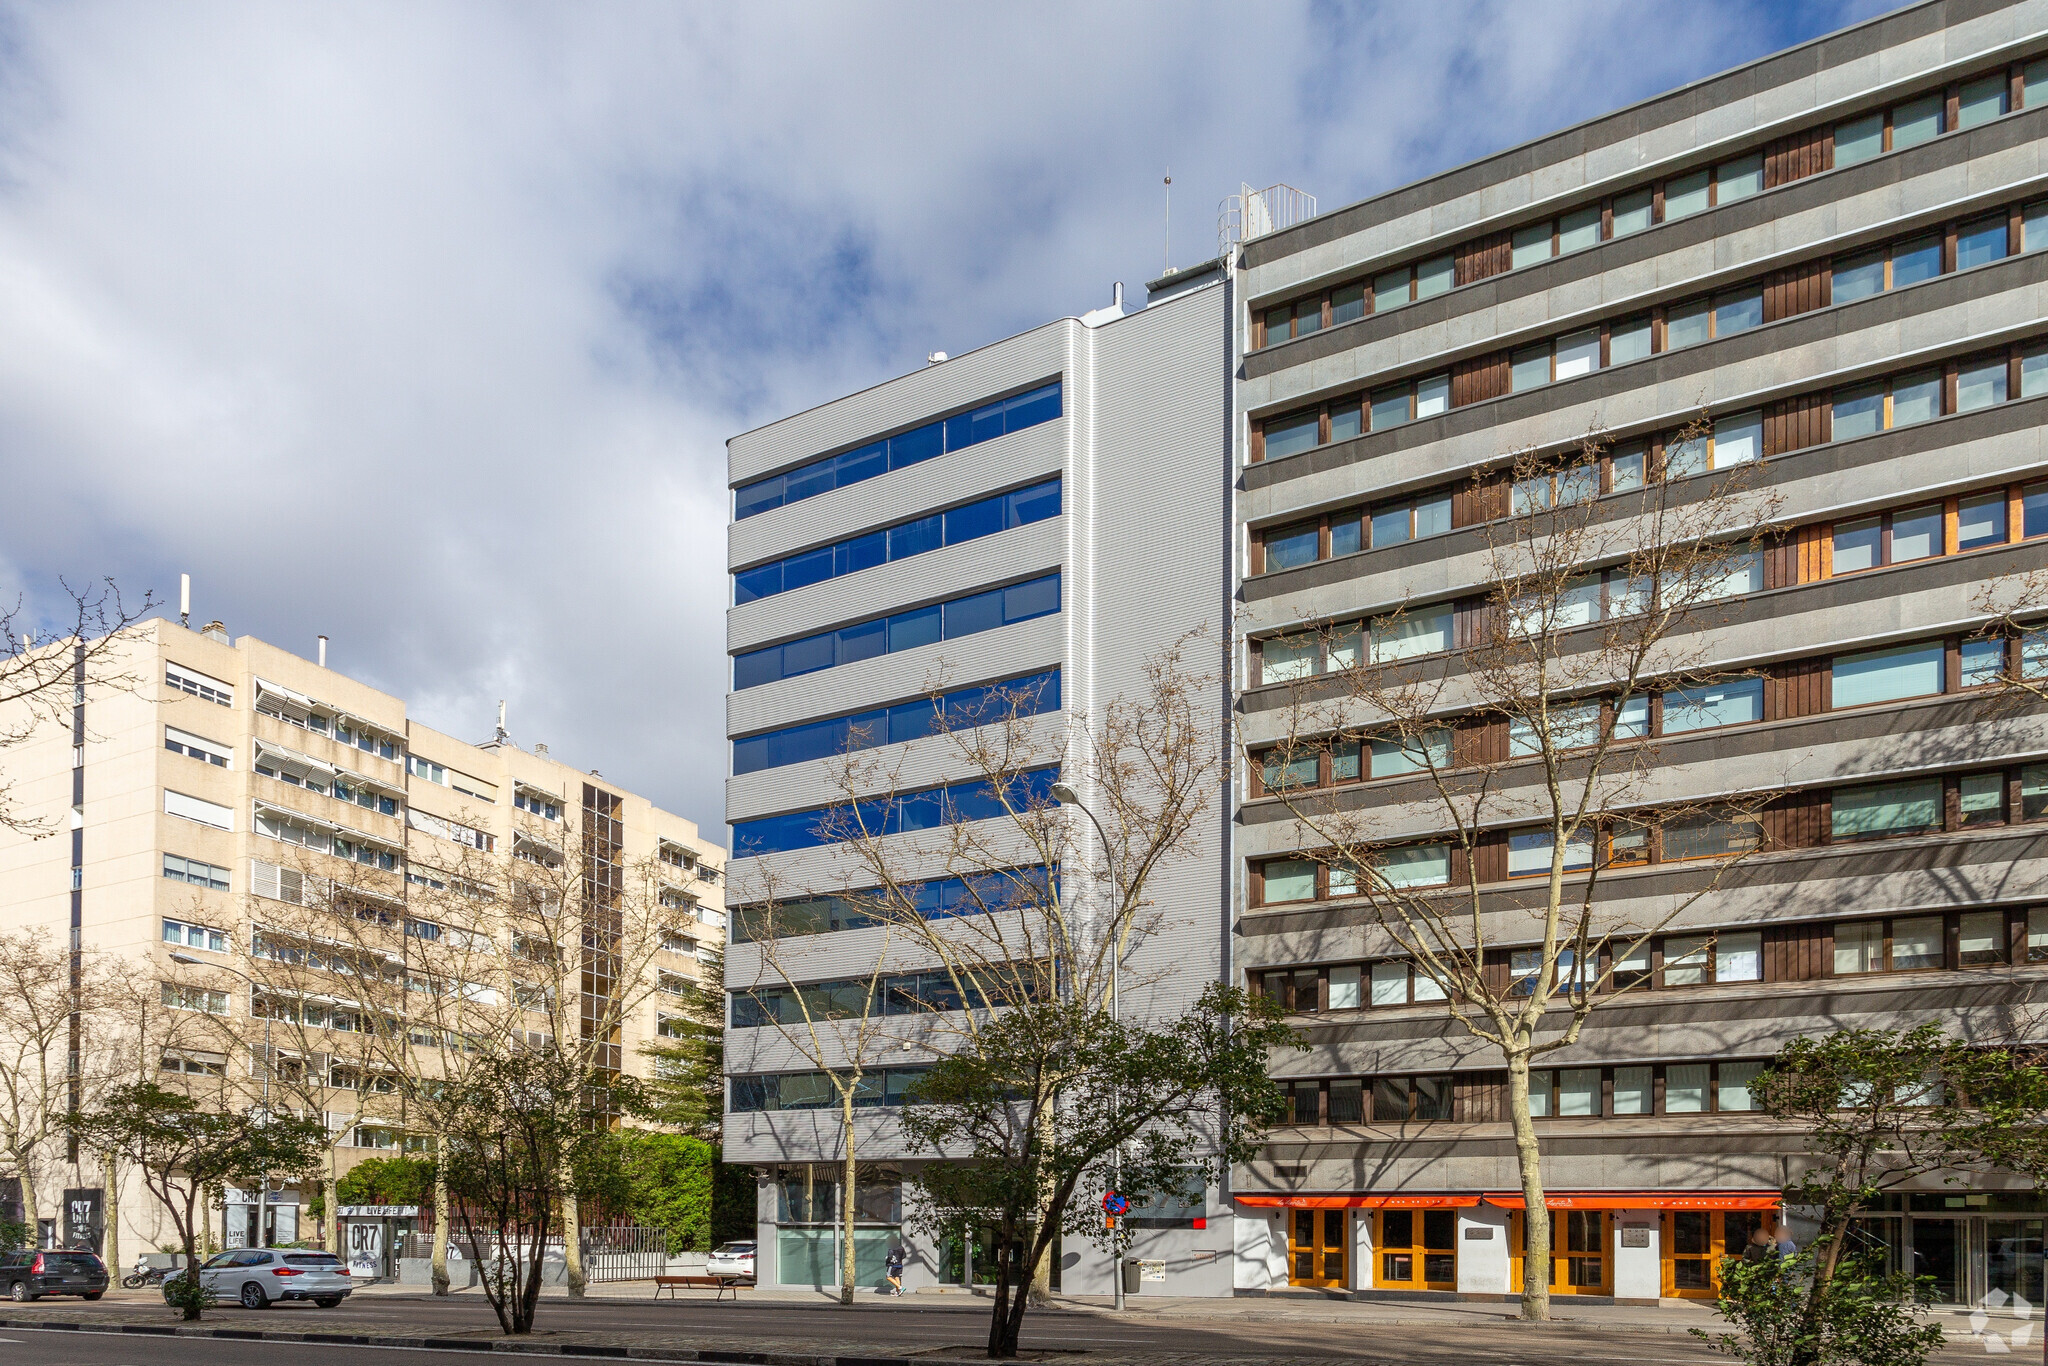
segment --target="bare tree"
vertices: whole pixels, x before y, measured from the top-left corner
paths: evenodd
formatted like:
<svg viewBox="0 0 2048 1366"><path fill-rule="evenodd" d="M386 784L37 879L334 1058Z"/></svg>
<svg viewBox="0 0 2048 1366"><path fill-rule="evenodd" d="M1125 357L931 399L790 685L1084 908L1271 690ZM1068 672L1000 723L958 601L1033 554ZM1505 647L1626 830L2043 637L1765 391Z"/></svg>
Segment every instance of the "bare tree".
<svg viewBox="0 0 2048 1366"><path fill-rule="evenodd" d="M1965 644L1965 683L1992 683L2017 700L2048 701L2048 567L2002 576L1980 586L1973 596L1971 609L1986 619L1974 638Z"/></svg>
<svg viewBox="0 0 2048 1366"><path fill-rule="evenodd" d="M1172 915L1153 895L1160 875L1196 853L1198 826L1214 800L1222 749L1206 700L1216 681L1187 663L1201 636L1195 632L1146 662L1140 688L1110 701L1096 718L1052 709L1039 684L989 687L974 701L949 692L943 673L929 682L933 711L925 730L964 777L936 791L907 778L912 750L857 733L832 769L833 801L815 826L830 872L778 890L771 906L816 898L837 906L839 919L809 929L881 926L888 957L944 984L925 999L902 1001L880 1035L884 1046L940 1057L974 1052L994 1014L1059 995L1076 1021L1119 1010L1119 993L1162 982L1169 969L1132 976L1127 965L1133 949L1168 927ZM1000 1248L996 1268L997 1318L1006 1320L1020 1271L1041 1298L1049 1287L1050 1256L1053 1190L1047 1186L1027 1268ZM1050 1117L1058 1099L1090 1066L1078 1047L1030 1077L1032 1112ZM752 926L767 965L786 981L802 977L785 934L803 926Z"/></svg>
<svg viewBox="0 0 2048 1366"><path fill-rule="evenodd" d="M1652 709L1661 706L1667 727L1708 688L1743 676L1714 664L1727 596L1762 584L1761 552L1778 505L1754 462L1709 470L1704 415L1667 446L1664 470L1619 464L1597 431L1557 454L1520 453L1505 476L1481 477L1470 492L1482 515L1473 571L1486 596L1463 614L1405 604L1376 618L1261 641L1263 677L1288 682L1285 702L1245 745L1254 783L1286 806L1282 837L1303 853L1279 876L1363 901L1455 1024L1502 1058L1525 1207L1526 1267L1548 1266L1552 1234L1529 1095L1531 1063L1575 1044L1591 1011L1629 983L1621 968L1647 952L1649 938L1719 888L1730 868L1763 844L1767 791L1698 798L1651 731ZM1605 873L1659 856L1701 859L1701 874L1635 920L1602 904ZM1411 775L1407 788L1346 796L1323 785L1329 773L1346 778ZM1548 1275L1525 1275L1523 1317L1549 1317ZM1513 891L1489 885L1509 874L1527 878Z"/></svg>
<svg viewBox="0 0 2048 1366"><path fill-rule="evenodd" d="M816 1100L829 1099L838 1119L840 1156L838 1200L840 1303L853 1304L857 1280L855 1235L860 1177L857 1111L881 1099L885 1060L913 1046L887 1019L886 981L891 968L891 928L884 925L872 964L864 974L814 987L807 940L818 929L815 897L778 898L773 874L763 871L758 892L749 897L748 935L754 940L755 982L739 996L738 1011L767 1026L790 1051L811 1063L824 1089ZM806 1215L810 1215L813 1164L806 1161Z"/></svg>
<svg viewBox="0 0 2048 1366"><path fill-rule="evenodd" d="M27 741L45 725L70 727L74 705L84 701L84 689L131 690L140 681L127 670L121 659L122 631L154 610L156 600L148 594L131 611L111 579L79 590L59 580L69 601L60 620L46 622L20 599L0 614L0 714L10 718L0 725L0 752ZM36 839L58 830L56 820L27 813L15 803L12 784L0 769L0 829Z"/></svg>

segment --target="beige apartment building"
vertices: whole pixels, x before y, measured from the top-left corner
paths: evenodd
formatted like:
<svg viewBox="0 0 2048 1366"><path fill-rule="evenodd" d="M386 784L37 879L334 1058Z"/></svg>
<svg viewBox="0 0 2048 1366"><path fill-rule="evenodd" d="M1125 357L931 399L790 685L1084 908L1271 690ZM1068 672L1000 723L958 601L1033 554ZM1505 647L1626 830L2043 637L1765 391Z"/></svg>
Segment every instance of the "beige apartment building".
<svg viewBox="0 0 2048 1366"><path fill-rule="evenodd" d="M70 730L50 726L4 756L20 812L57 828L40 840L0 832L0 928L38 928L155 981L165 1012L210 1016L217 1039L263 1040L257 1016L285 1021L305 1057L273 1045L269 1056L301 1079L317 1061L338 1098L322 1104L340 1166L409 1146L401 1125L372 1119L353 1091L371 1084L317 1052L320 1031L350 1027L340 1007L271 1005L259 983L282 924L304 925L315 887L348 888L355 914L423 939L443 933L424 911L495 865L511 881L524 869L582 868L662 907L658 950L632 961L643 989L582 972L584 1030L590 1028L592 989L629 1003L608 1022L610 1065L644 1076L643 1045L660 1037L673 1001L724 941L723 849L702 839L693 823L504 733L473 744L412 720L405 701L254 637L156 619L133 627L119 685L78 688ZM57 1152L35 1176L43 1243L90 1238L100 1177L89 1156ZM160 1059L164 1074L235 1079L253 1094L265 1070L263 1048L177 1046ZM169 1223L132 1178L120 1183L118 1252L126 1260L165 1241ZM273 1193L266 1241L316 1237L301 1192ZM213 1226L224 1247L256 1241L255 1197L231 1191ZM574 1027L575 1011L546 1015L537 1000L527 1035ZM521 936L501 931L495 952L530 952ZM404 1216L383 1228L384 1270ZM491 1016L516 1031L517 1013ZM560 939L575 953L573 927Z"/></svg>

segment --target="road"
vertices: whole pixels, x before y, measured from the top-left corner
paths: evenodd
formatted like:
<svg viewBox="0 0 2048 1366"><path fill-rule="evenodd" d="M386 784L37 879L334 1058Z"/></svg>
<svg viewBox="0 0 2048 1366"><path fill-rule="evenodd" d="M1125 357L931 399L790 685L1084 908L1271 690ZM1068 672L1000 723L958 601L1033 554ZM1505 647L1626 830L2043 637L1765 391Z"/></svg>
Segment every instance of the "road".
<svg viewBox="0 0 2048 1366"><path fill-rule="evenodd" d="M1589 1358L1632 1366L1701 1366L1720 1359L1705 1342L1666 1333L1591 1329L1564 1324L1532 1328L1501 1321L1497 1309L1474 1308L1468 1321L1450 1314L1428 1324L1290 1321L1275 1318L1185 1317L1115 1320L1086 1311L1035 1311L1026 1321L1022 1347L1044 1359L1128 1363L1208 1361L1253 1366L1314 1360L1433 1366L1581 1366ZM734 1351L980 1357L987 1324L987 1304L838 1306L777 1303L652 1302L606 1299L542 1301L533 1346L543 1350L596 1339L623 1346L712 1348ZM17 1366L349 1366L357 1362L403 1361L384 1354L407 1349L286 1342L248 1342L24 1329L0 1326L0 1362ZM360 1295L333 1312L290 1304L259 1312L226 1307L210 1310L202 1327L292 1333L330 1333L490 1340L498 1337L495 1320L479 1295L442 1299ZM120 1323L172 1323L159 1303L130 1299L89 1305L74 1300L0 1306L0 1318L38 1317L117 1330ZM506 1363L504 1354L435 1350L435 1363ZM1941 1355L1952 1362L1983 1354L1975 1345L1956 1344Z"/></svg>

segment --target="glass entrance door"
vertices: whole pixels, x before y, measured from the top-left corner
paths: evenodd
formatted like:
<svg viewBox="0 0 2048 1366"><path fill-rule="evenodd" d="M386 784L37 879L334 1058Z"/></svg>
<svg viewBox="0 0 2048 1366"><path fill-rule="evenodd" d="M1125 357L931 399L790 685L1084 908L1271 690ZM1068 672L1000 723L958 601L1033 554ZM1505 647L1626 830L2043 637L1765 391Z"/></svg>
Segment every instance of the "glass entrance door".
<svg viewBox="0 0 2048 1366"><path fill-rule="evenodd" d="M1762 1224L1765 1215L1759 1211L1679 1211L1665 1213L1662 1232L1663 1293L1670 1298L1716 1298L1720 1291L1720 1263L1724 1257L1741 1257L1752 1232Z"/></svg>
<svg viewBox="0 0 2048 1366"><path fill-rule="evenodd" d="M1376 1285L1381 1288L1444 1290L1456 1290L1456 1213L1451 1209L1437 1210L1382 1210L1377 1217L1374 1248L1377 1258Z"/></svg>
<svg viewBox="0 0 2048 1366"><path fill-rule="evenodd" d="M1289 1226L1289 1283L1293 1285L1327 1288L1344 1288L1346 1281L1346 1255L1349 1215L1342 1209L1298 1209L1293 1211Z"/></svg>
<svg viewBox="0 0 2048 1366"><path fill-rule="evenodd" d="M1991 1218L1985 1221L1986 1292L1993 1296L1993 1307L2003 1307L2019 1297L2035 1307L2044 1304L2043 1267L2044 1220ZM1997 1292L2003 1292L2005 1299L1996 1299Z"/></svg>
<svg viewBox="0 0 2048 1366"><path fill-rule="evenodd" d="M1909 1263L1905 1269L1916 1278L1930 1278L1932 1298L1941 1303L1958 1303L1966 1300L1967 1282L1968 1225L1964 1219L1933 1217L1917 1214L1910 1219L1906 1247Z"/></svg>
<svg viewBox="0 0 2048 1366"><path fill-rule="evenodd" d="M1611 1217L1605 1210L1551 1210L1552 1250L1548 1260L1552 1293L1601 1295L1612 1294ZM1526 1245L1526 1226L1523 1212L1515 1210L1510 1219L1510 1246L1514 1253L1511 1268L1511 1289L1518 1294L1525 1285Z"/></svg>

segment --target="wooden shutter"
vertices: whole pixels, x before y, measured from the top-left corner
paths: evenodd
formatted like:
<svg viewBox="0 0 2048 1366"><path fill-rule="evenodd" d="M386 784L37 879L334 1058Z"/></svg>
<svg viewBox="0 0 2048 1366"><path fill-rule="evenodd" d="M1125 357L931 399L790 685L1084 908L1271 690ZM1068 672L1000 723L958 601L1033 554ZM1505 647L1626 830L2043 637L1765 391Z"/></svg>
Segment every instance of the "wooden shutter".
<svg viewBox="0 0 2048 1366"><path fill-rule="evenodd" d="M1767 189L1831 169L1833 161L1832 125L1776 140L1765 149L1764 182Z"/></svg>
<svg viewBox="0 0 2048 1366"><path fill-rule="evenodd" d="M1460 361L1452 367L1450 403L1455 407L1497 397L1509 392L1510 372L1510 352L1504 351Z"/></svg>
<svg viewBox="0 0 2048 1366"><path fill-rule="evenodd" d="M1512 262L1512 234L1505 231L1461 244L1454 252L1454 283L1461 286L1510 270Z"/></svg>
<svg viewBox="0 0 2048 1366"><path fill-rule="evenodd" d="M1831 528L1826 523L1797 527L1791 539L1797 553L1797 583L1815 582L1828 576L1831 544L1829 535Z"/></svg>
<svg viewBox="0 0 2048 1366"><path fill-rule="evenodd" d="M1824 825L1827 795L1823 790L1791 794L1768 803L1762 813L1767 849L1771 851L1817 847L1824 843Z"/></svg>
<svg viewBox="0 0 2048 1366"><path fill-rule="evenodd" d="M1831 260L1823 260L1776 271L1766 277L1763 295L1764 322L1768 323L1829 306L1831 295Z"/></svg>
<svg viewBox="0 0 2048 1366"><path fill-rule="evenodd" d="M1799 576L1799 550L1796 534L1775 536L1764 549L1765 590L1794 586L1802 581Z"/></svg>
<svg viewBox="0 0 2048 1366"><path fill-rule="evenodd" d="M1774 666L1767 672L1765 682L1766 720L1779 720L1817 714L1826 710L1829 659L1790 662Z"/></svg>
<svg viewBox="0 0 2048 1366"><path fill-rule="evenodd" d="M1503 881L1507 878L1507 860L1508 844L1506 832L1486 832L1479 837L1473 850L1473 857L1476 863L1476 880L1483 883ZM1486 968L1489 973L1498 965L1502 974L1501 989L1505 988L1505 976L1508 961L1503 950L1497 965L1493 962L1495 951L1489 951Z"/></svg>
<svg viewBox="0 0 2048 1366"><path fill-rule="evenodd" d="M1453 1092L1454 1100L1453 1116L1456 1122L1465 1123L1501 1122L1507 1119L1507 1081L1504 1073L1488 1072L1469 1074L1454 1074Z"/></svg>
<svg viewBox="0 0 2048 1366"><path fill-rule="evenodd" d="M1453 727L1453 763L1460 767L1500 762L1506 758L1507 722L1500 717L1484 720L1466 719Z"/></svg>
<svg viewBox="0 0 2048 1366"><path fill-rule="evenodd" d="M1489 597L1470 597L1456 600L1453 605L1453 649L1479 648L1491 643L1495 629L1495 605Z"/></svg>
<svg viewBox="0 0 2048 1366"><path fill-rule="evenodd" d="M1454 488L1452 495L1452 525L1454 529L1481 524L1502 516L1503 494L1509 482L1505 474L1482 475Z"/></svg>
<svg viewBox="0 0 2048 1366"><path fill-rule="evenodd" d="M1769 982L1805 981L1816 980L1824 976L1824 956L1828 947L1828 925L1823 922L1766 927L1763 938L1764 962L1764 981Z"/></svg>
<svg viewBox="0 0 2048 1366"><path fill-rule="evenodd" d="M1831 438L1832 398L1827 394L1813 394L1786 400L1767 406L1763 433L1764 453L1767 457L1828 442Z"/></svg>

